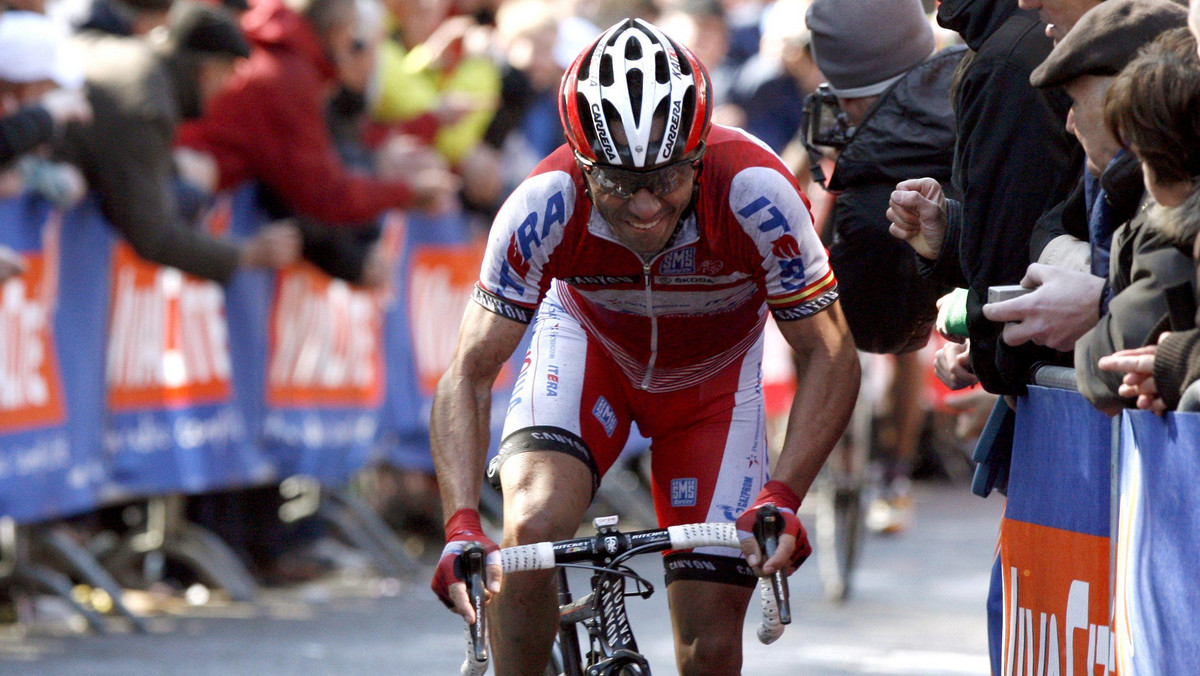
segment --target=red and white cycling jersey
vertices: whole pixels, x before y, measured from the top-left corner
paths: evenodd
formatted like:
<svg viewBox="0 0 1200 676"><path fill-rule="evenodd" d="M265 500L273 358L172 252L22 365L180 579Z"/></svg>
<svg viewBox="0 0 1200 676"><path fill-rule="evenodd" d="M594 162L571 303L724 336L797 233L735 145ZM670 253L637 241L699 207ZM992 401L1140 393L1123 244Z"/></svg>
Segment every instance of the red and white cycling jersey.
<svg viewBox="0 0 1200 676"><path fill-rule="evenodd" d="M585 327L638 389L651 392L675 391L696 385L744 355L755 344L764 325L768 306L778 320L801 319L825 309L838 297L837 286L824 249L813 227L809 206L794 179L773 151L740 130L715 126L709 134L695 201L663 251L648 262L621 243L587 197L583 175L566 145L545 159L504 204L493 226L474 299L489 310L526 324L552 285L565 310Z"/></svg>

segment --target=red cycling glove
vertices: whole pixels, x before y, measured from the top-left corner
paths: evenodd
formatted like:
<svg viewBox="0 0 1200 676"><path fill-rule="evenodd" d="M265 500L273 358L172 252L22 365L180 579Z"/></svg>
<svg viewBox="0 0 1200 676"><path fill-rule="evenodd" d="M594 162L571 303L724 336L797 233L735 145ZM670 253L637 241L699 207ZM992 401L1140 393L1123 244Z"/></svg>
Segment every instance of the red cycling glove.
<svg viewBox="0 0 1200 676"><path fill-rule="evenodd" d="M450 585L456 582L463 582L461 567L455 565L459 555L468 543L476 542L482 546L487 554L484 565L499 565L501 561L498 546L483 533L478 511L468 508L464 508L455 512L445 525L446 544L439 560L431 586L438 598L449 608L453 610L454 606L449 594Z"/></svg>
<svg viewBox="0 0 1200 676"><path fill-rule="evenodd" d="M792 535L797 539L788 571L790 575L813 553L806 531L796 514L802 500L785 483L778 481L768 481L764 486L752 505L740 516L735 523L739 539L744 540L755 537L753 532L758 509L767 504L772 504L777 507L784 520L783 534Z"/></svg>

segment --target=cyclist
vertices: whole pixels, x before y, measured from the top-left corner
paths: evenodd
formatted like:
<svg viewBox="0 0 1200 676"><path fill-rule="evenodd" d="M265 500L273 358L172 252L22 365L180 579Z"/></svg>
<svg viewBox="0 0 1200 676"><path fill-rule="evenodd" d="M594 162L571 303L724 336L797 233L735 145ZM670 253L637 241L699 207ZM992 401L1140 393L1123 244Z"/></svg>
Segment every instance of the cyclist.
<svg viewBox="0 0 1200 676"><path fill-rule="evenodd" d="M771 150L742 131L710 125L711 93L707 72L691 52L645 22L627 19L610 28L580 54L564 75L560 90L560 116L568 142L544 160L507 201L495 219L479 281L463 320L455 357L436 389L430 436L447 520L445 547L432 586L443 602L471 621L475 618L453 564L465 541L478 541L494 553L496 546L483 535L476 508L484 472L492 382L532 322L532 343L511 398L499 454L504 503L504 547L572 536L602 476L623 449L632 420L652 441L653 492L660 525L705 521L738 521L743 550L671 552L665 560L678 667L685 674L736 674L740 671L742 624L756 575L795 569L812 550L795 511L847 421L859 385L858 359L837 299L837 286L796 181ZM488 565L493 651L497 673L543 673L557 626L553 575L526 573L506 578L501 592L498 555ZM805 364L780 457L768 476L760 370L762 332L768 308ZM757 510L768 502L782 508L787 526L776 554L764 562L749 531Z"/></svg>

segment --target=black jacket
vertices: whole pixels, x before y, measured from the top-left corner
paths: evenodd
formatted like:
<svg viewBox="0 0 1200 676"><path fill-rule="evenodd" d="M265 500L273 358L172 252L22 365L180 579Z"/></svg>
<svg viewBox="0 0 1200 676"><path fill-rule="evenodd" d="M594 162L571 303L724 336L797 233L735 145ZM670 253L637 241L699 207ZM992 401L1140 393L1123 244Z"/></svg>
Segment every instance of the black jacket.
<svg viewBox="0 0 1200 676"><path fill-rule="evenodd" d="M0 119L0 167L4 167L25 153L53 139L55 127L52 117L46 109L38 104L22 108Z"/></svg>
<svg viewBox="0 0 1200 676"><path fill-rule="evenodd" d="M1042 90L1029 85L1029 75L1053 49L1034 13L1021 11L1009 0L943 0L937 12L940 25L959 32L968 46L977 51L962 74L955 99L958 134L954 164L954 182L964 198L960 209L951 212L962 217L948 232L942 255L930 271L968 288L968 330L971 340L971 361L976 374L989 391L1008 394L1022 393L1030 361L1021 350L1001 352L1001 325L986 320L981 313L989 285L1018 284L1030 263L1027 252L1036 219L1064 198L1079 175L1083 156L1077 142L1063 128L1070 100L1060 89Z"/></svg>
<svg viewBox="0 0 1200 676"><path fill-rule="evenodd" d="M184 220L180 213L173 188L174 166L172 147L177 125L195 97L195 81L180 81L181 72L171 61L171 57L159 52L140 39L89 32L72 38L85 57L88 97L94 111L94 122L89 125L71 125L56 147L60 157L77 165L99 197L104 216L143 259L176 268L194 275L224 283L238 266L238 249L230 244L210 237Z"/></svg>
<svg viewBox="0 0 1200 676"><path fill-rule="evenodd" d="M936 298L944 291L944 284L921 277L909 245L889 235L886 212L890 195L899 181L916 176L930 176L949 183L955 135L954 117L949 98L950 84L966 48L959 46L941 51L909 71L885 92L871 108L840 155L829 182L829 189L838 195L830 218L834 234L829 259L841 291L842 305L858 348L875 353L901 353L921 348L928 338L936 315Z"/></svg>

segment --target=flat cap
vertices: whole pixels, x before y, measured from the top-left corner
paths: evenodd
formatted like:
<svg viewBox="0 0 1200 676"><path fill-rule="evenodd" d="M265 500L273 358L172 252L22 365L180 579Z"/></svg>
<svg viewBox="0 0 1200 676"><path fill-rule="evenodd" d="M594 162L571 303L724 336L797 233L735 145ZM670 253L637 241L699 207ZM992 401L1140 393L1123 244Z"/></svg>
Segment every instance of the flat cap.
<svg viewBox="0 0 1200 676"><path fill-rule="evenodd" d="M1187 25L1187 7L1170 0L1106 0L1085 13L1076 24L1054 48L1045 61L1032 72L1029 82L1036 87L1050 87L1062 85L1084 75L1116 75L1132 60L1140 48L1166 30Z"/></svg>

